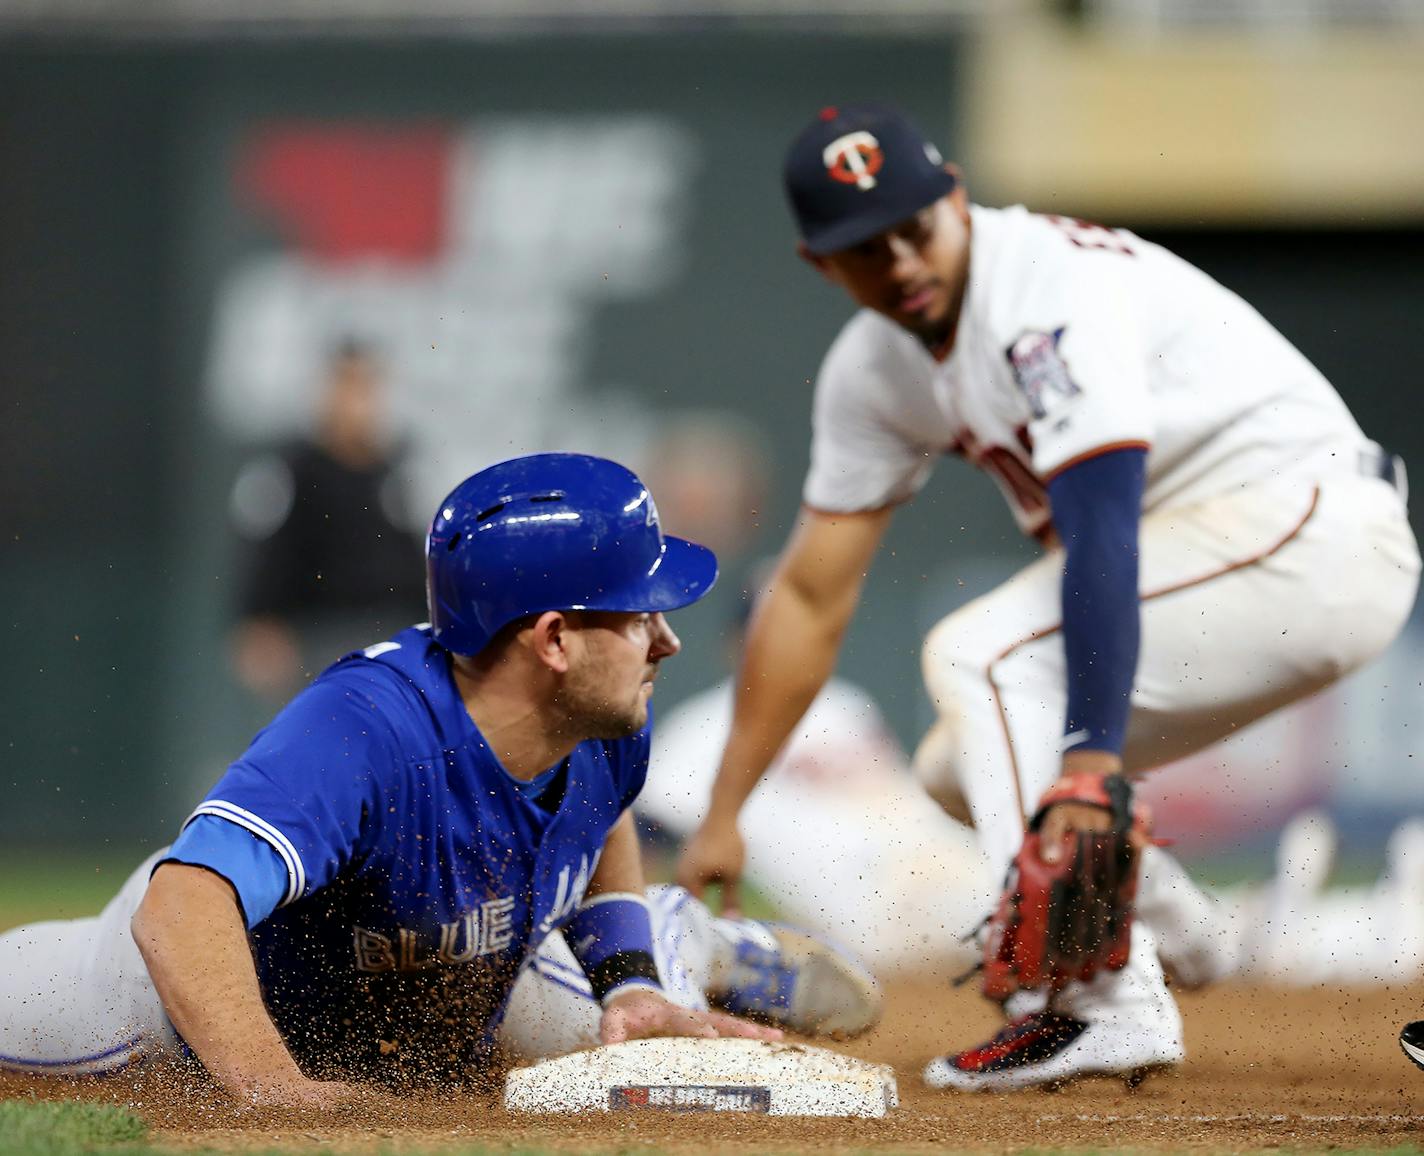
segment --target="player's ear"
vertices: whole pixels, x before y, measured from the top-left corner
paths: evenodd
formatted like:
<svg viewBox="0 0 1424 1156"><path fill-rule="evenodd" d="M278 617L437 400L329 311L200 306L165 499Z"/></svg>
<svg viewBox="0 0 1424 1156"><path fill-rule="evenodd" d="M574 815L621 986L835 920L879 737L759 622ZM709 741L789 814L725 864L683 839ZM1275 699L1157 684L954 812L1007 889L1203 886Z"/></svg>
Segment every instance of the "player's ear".
<svg viewBox="0 0 1424 1156"><path fill-rule="evenodd" d="M797 242L797 252L800 257L833 283L838 283L832 268L826 258L812 253L803 240Z"/></svg>
<svg viewBox="0 0 1424 1156"><path fill-rule="evenodd" d="M531 652L538 661L556 673L567 673L570 665L569 646L574 626L569 613L562 611L546 611L537 616L531 627L530 644Z"/></svg>
<svg viewBox="0 0 1424 1156"><path fill-rule="evenodd" d="M968 199L967 186L963 170L958 165L948 161L944 166L944 170L955 178L955 186L948 195L952 203L961 216L966 216L968 212Z"/></svg>

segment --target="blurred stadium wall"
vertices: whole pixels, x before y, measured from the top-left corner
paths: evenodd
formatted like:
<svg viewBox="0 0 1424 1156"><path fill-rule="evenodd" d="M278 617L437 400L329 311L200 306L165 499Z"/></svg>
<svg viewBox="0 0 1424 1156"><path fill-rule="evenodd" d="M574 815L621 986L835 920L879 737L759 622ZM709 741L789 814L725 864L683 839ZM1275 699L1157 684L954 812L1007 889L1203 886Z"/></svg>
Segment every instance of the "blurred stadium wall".
<svg viewBox="0 0 1424 1156"><path fill-rule="evenodd" d="M230 490L242 454L305 428L319 360L332 341L356 332L383 347L392 367L395 415L410 446L415 520L459 477L511 452L578 447L621 456L658 478L660 446L699 424L749 457L738 478L769 476L739 534L725 536L723 587L677 621L687 647L659 685L664 706L722 676L721 634L738 611L744 578L790 526L806 456L809 380L846 307L797 262L778 183L784 141L820 104L878 97L904 104L967 168L978 199L1102 217L1166 242L1245 295L1330 374L1367 429L1424 469L1424 439L1411 386L1423 359L1424 162L1417 139L1423 81L1401 63L1422 44L1413 5L1357 6L1348 21L1326 6L1219 5L1206 25L1169 3L865 4L656 3L254 4L226 14L207 4L0 3L0 472L6 553L0 584L8 614L1 836L12 845L154 842L165 837L247 736L252 716L233 687L224 640L232 600ZM872 690L907 745L926 722L917 647L927 623L1028 559L988 480L951 462L897 523L848 646L843 672ZM1251 805L1257 826L1320 797L1364 812L1424 808L1412 775L1424 630L1416 630L1386 671L1185 777L1223 776L1237 807L1268 779L1288 789ZM666 520L677 531L723 533L702 483L669 474L665 488L689 496ZM1193 795L1178 810L1225 832L1232 816L1202 814Z"/></svg>

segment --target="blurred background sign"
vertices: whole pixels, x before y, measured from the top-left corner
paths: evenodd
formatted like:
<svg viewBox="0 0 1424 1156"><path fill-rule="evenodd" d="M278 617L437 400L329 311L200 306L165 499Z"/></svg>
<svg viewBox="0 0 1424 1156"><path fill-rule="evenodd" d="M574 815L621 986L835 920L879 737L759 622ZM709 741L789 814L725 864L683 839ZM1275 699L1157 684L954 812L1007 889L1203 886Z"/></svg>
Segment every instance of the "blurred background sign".
<svg viewBox="0 0 1424 1156"><path fill-rule="evenodd" d="M1073 27L1043 8L984 22L965 88L967 145L982 191L994 198L1070 209L1075 214L1167 223L1417 224L1424 199L1424 155L1416 118L1424 108L1424 70L1418 66L1424 37L1424 5L1416 3L1190 2L1186 0L1102 0L1084 5L1083 19Z"/></svg>
<svg viewBox="0 0 1424 1156"><path fill-rule="evenodd" d="M7 627L4 839L11 845L161 841L273 707L242 680L231 633L240 611L242 536L267 534L292 505L253 463L326 439L325 380L333 347L352 339L375 350L391 523L417 529L453 482L492 461L527 450L579 448L618 456L649 476L670 530L709 540L724 557L723 585L676 621L687 647L658 684L661 709L723 677L723 640L759 557L779 546L795 514L808 443L810 379L848 308L797 259L778 180L785 141L822 104L877 98L903 105L964 167L976 199L1109 219L1166 243L1248 298L1330 375L1365 427L1424 471L1424 428L1412 386L1421 369L1424 177L1421 3L969 2L820 3L485 0L477 4L0 2L0 494L6 554L0 577ZM1402 812L1424 811L1415 769L1424 633L1417 624L1384 664L1159 780L1163 824L1202 852L1268 830L1299 806L1325 800L1367 839ZM1031 558L987 477L948 463L896 523L844 655L843 673L872 692L901 743L911 747L928 721L917 650L929 623Z"/></svg>
<svg viewBox="0 0 1424 1156"><path fill-rule="evenodd" d="M607 457L638 456L653 416L623 389L591 387L590 370L602 305L646 300L679 280L686 266L691 189L700 161L695 136L679 121L649 112L589 115L572 110L562 115L499 116L449 123L272 120L245 129L229 164L240 225L269 232L268 241L218 274L205 383L217 430L231 439L272 439L308 425L322 360L331 342L353 333L380 349L394 383L392 418L410 442L411 522L421 522L472 464L499 460L515 449L564 449L593 440Z"/></svg>

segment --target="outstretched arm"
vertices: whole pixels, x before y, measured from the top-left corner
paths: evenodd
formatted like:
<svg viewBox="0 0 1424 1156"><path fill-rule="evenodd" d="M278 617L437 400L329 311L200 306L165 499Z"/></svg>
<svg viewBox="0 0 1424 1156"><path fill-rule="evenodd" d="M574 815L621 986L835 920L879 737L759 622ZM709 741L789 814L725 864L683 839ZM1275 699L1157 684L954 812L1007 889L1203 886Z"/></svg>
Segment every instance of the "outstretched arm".
<svg viewBox="0 0 1424 1156"><path fill-rule="evenodd" d="M343 1083L311 1081L302 1074L267 1012L261 996L242 911L231 883L211 870L182 863L168 861L159 866L132 921L132 933L170 1020L210 1073L235 1097L272 1105L327 1107L353 1091Z"/></svg>
<svg viewBox="0 0 1424 1156"><path fill-rule="evenodd" d="M730 913L737 909L736 889L745 858L736 824L743 804L833 671L843 636L858 604L865 577L891 518L892 507L845 515L806 510L783 553L772 580L752 615L738 676L733 725L711 793L708 813L687 847L679 864L678 881L700 898L709 882L723 883L723 908Z"/></svg>
<svg viewBox="0 0 1424 1156"><path fill-rule="evenodd" d="M1081 772L1108 774L1119 772L1140 643L1138 536L1147 451L1134 447L1113 450L1078 463L1054 478L1049 487L1056 529L1066 551L1061 591L1068 699L1062 774ZM1045 858L1052 862L1062 850L1064 833L1072 829L1107 830L1109 816L1102 809L1079 803L1062 803L1045 815L1041 839Z"/></svg>

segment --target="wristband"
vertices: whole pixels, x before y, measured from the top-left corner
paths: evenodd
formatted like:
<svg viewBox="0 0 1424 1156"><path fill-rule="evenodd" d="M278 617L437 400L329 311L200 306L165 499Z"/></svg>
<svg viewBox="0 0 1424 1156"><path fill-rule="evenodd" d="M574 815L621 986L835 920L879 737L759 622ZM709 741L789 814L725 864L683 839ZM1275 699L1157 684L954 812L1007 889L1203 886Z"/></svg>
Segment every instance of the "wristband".
<svg viewBox="0 0 1424 1156"><path fill-rule="evenodd" d="M595 999L604 1005L631 988L639 987L661 992L662 985L653 951L651 920L645 898L632 893L611 892L598 895L583 904L564 928L566 940L587 976Z"/></svg>

